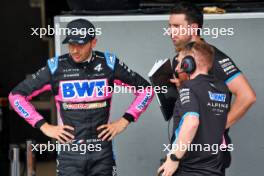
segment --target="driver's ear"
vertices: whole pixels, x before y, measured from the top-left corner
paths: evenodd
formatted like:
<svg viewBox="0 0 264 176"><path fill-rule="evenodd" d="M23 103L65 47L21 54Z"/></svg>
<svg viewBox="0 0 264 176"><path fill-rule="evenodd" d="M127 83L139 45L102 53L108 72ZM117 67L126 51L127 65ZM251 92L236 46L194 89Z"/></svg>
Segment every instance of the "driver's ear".
<svg viewBox="0 0 264 176"><path fill-rule="evenodd" d="M195 30L191 30L193 33L194 31L193 35L198 35L196 34L195 33L199 33L200 28L198 31L199 25L196 23L191 23L190 27L192 28L190 29L197 29Z"/></svg>
<svg viewBox="0 0 264 176"><path fill-rule="evenodd" d="M97 43L97 39L95 38L91 41L92 47L93 48L95 48Z"/></svg>
<svg viewBox="0 0 264 176"><path fill-rule="evenodd" d="M191 27L194 28L198 28L200 26L196 23L191 23Z"/></svg>

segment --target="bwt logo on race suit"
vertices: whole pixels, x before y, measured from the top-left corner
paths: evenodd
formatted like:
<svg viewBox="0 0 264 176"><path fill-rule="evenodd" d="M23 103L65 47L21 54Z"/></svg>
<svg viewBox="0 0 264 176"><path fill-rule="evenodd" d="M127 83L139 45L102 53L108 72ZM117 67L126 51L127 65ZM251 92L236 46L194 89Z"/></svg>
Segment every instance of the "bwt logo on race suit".
<svg viewBox="0 0 264 176"><path fill-rule="evenodd" d="M96 97L103 97L106 95L104 91L107 85L107 80L105 79L96 79L94 80L87 80L69 81L65 81L61 82L60 88L62 93L62 97L65 99L81 98Z"/></svg>
<svg viewBox="0 0 264 176"><path fill-rule="evenodd" d="M225 102L226 96L226 94L212 93L214 92L209 91L208 90L209 96L212 101Z"/></svg>

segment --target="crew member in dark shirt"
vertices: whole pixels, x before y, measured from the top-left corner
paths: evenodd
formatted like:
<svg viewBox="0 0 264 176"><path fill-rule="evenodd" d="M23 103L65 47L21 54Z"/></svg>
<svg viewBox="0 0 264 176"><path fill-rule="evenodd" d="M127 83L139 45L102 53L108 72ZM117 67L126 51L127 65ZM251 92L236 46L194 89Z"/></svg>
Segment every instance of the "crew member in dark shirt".
<svg viewBox="0 0 264 176"><path fill-rule="evenodd" d="M180 97L176 102L173 118L180 118L180 122L177 128L173 130L175 133L175 139L173 143L171 151L167 155L165 163L159 168L158 173L163 172L161 176L223 176L222 165L223 163L221 158L216 154L215 147L220 150L223 146L222 141L227 119L227 115L230 107L230 96L228 88L224 82L215 78L213 75L209 75L209 71L213 65L214 48L204 42L192 42L185 46L182 50L178 58L179 63L178 64L176 70L180 78L185 79L179 88Z"/></svg>

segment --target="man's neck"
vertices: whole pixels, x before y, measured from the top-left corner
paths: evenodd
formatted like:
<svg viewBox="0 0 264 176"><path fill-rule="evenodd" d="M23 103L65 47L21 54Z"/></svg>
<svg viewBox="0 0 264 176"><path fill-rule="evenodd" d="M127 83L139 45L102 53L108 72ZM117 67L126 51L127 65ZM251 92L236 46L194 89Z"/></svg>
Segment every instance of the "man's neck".
<svg viewBox="0 0 264 176"><path fill-rule="evenodd" d="M202 41L201 37L197 35L196 35L194 36L193 36L190 42L198 42Z"/></svg>
<svg viewBox="0 0 264 176"><path fill-rule="evenodd" d="M198 71L194 72L194 73L190 75L190 80L193 79L195 79L197 76L202 74L203 75L208 75L208 72L206 71L199 71L197 72Z"/></svg>
<svg viewBox="0 0 264 176"><path fill-rule="evenodd" d="M92 51L89 56L88 55L87 59L86 59L82 62L88 62L89 63L91 61L92 57Z"/></svg>
<svg viewBox="0 0 264 176"><path fill-rule="evenodd" d="M186 45L191 42L198 42L202 41L201 37L197 35L193 35L195 36L192 36L191 40L187 43L186 44ZM176 52L178 53L184 48L180 47L178 48L176 48ZM183 47L185 47L184 45Z"/></svg>

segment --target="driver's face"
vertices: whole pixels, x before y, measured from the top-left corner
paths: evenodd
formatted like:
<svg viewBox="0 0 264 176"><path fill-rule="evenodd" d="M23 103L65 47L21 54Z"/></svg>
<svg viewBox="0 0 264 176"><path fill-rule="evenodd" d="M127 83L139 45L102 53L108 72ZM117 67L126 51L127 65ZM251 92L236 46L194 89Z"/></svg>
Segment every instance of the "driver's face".
<svg viewBox="0 0 264 176"><path fill-rule="evenodd" d="M96 43L96 39L94 39L85 44L79 45L81 44L75 44L73 43L68 45L70 55L71 55L73 59L76 63L80 63L84 61L90 56L93 49L94 47L95 49Z"/></svg>

